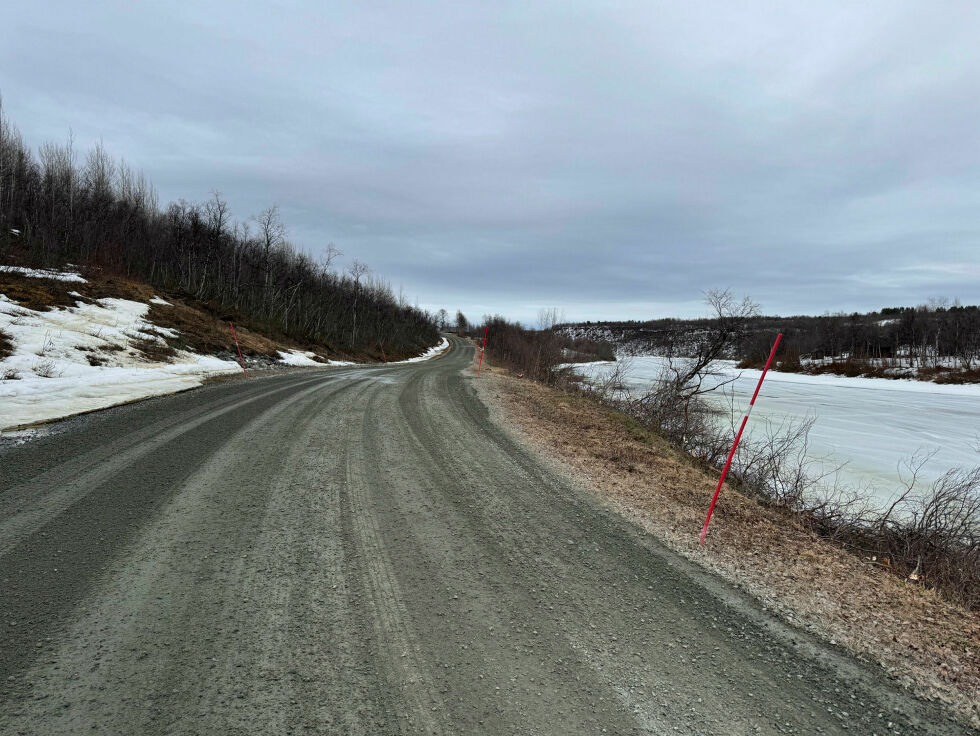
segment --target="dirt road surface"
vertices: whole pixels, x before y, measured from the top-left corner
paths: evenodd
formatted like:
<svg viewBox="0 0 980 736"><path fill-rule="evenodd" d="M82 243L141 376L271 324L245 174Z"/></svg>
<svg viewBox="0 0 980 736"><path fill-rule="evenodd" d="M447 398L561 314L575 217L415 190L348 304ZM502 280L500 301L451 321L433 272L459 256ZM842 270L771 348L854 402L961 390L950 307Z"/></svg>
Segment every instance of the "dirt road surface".
<svg viewBox="0 0 980 736"><path fill-rule="evenodd" d="M912 700L869 667L777 621L758 604L682 560L579 488L554 474L491 422L465 371L473 350L456 340L447 354L426 363L334 369L226 383L71 420L40 439L0 450L0 734L602 734L963 733L931 705Z"/></svg>

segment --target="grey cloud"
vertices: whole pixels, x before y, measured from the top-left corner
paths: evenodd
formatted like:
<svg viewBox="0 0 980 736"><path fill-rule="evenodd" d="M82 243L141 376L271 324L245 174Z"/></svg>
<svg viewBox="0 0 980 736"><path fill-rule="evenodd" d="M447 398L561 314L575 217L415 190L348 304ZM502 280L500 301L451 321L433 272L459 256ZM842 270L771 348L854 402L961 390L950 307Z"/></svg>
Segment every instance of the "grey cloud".
<svg viewBox="0 0 980 736"><path fill-rule="evenodd" d="M212 188L222 192L242 219L275 201L283 207L296 245L315 253L331 241L429 306L533 318L540 305L561 305L570 318L634 318L697 313L701 290L723 285L751 295L771 313L823 312L913 303L941 294L979 302L980 120L980 10L972 4L820 3L474 3L287 3L260 9L238 3L101 5L39 2L6 11L0 38L0 86L8 113L32 142L62 138L71 126L80 145L102 138L110 149L146 171L166 199L203 199Z"/></svg>

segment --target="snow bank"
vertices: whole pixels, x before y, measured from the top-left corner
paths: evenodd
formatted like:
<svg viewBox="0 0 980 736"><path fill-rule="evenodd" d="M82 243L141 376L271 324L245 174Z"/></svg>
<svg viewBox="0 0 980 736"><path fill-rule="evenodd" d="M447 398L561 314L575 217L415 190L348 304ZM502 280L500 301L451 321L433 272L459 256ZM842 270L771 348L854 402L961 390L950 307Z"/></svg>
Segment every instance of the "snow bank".
<svg viewBox="0 0 980 736"><path fill-rule="evenodd" d="M123 299L107 298L91 303L79 299L73 307L40 311L26 309L0 293L0 330L12 339L14 354L0 361L0 429L49 420L198 386L210 375L239 372L239 363L179 350L172 363L148 362L135 347L139 342L165 342L164 338L177 337L178 331L156 326L146 320L149 304ZM313 352L279 351L280 362L293 366L333 366L354 365L350 361L316 361ZM12 267L1 268L31 276L85 282L78 274L50 272ZM419 357L400 362L413 363L434 357L450 345L445 339ZM152 304L169 304L158 297L153 297Z"/></svg>
<svg viewBox="0 0 980 736"><path fill-rule="evenodd" d="M38 278L49 279L67 282L88 283L79 273L55 271L42 269L35 269L13 266L0 266L0 273L17 273L32 278Z"/></svg>
<svg viewBox="0 0 980 736"><path fill-rule="evenodd" d="M449 345L448 339L442 338L439 344L427 350L426 352L419 356L401 361L396 361L390 364L412 363L430 359L443 352Z"/></svg>
<svg viewBox="0 0 980 736"><path fill-rule="evenodd" d="M304 352L293 349L288 351L277 351L280 356L279 362L292 366L322 366L326 364L315 359L315 353L307 351Z"/></svg>
<svg viewBox="0 0 980 736"><path fill-rule="evenodd" d="M15 353L0 362L0 429L76 414L145 397L169 393L199 385L207 376L240 370L235 362L179 351L172 363L148 363L133 346L138 341L158 341L178 335L176 331L155 326L145 320L148 304L122 299L103 299L93 304L79 301L74 307L43 312L26 309L0 294L0 329L12 338Z"/></svg>
<svg viewBox="0 0 980 736"><path fill-rule="evenodd" d="M338 361L334 360L318 361L314 359L315 353L295 350L278 351L281 363L292 366L342 366L359 365L351 361ZM393 365L419 362L431 359L445 350L449 346L449 342L446 338L442 338L441 342L421 355L406 360L390 362L386 365Z"/></svg>

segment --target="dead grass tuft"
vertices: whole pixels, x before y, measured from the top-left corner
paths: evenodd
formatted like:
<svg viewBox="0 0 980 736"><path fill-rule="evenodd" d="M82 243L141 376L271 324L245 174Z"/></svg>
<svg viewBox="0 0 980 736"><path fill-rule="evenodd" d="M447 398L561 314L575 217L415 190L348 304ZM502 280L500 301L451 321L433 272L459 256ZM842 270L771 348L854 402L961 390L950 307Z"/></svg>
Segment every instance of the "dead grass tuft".
<svg viewBox="0 0 980 736"><path fill-rule="evenodd" d="M63 307L74 306L77 297L70 296L68 292L77 291L86 284L73 283L54 280L33 278L12 272L0 272L0 292L27 309L38 311L47 311L56 307Z"/></svg>
<svg viewBox="0 0 980 736"><path fill-rule="evenodd" d="M917 584L899 578L873 560L860 558L821 539L790 512L761 503L727 486L722 492L705 549L698 546L697 536L718 477L633 420L590 399L501 374L484 366L485 381L476 382L487 404L498 409L504 419L538 449L680 553L717 572L760 599L791 622L839 643L858 655L879 663L887 672L922 696L942 701L975 727L980 727L980 616Z"/></svg>
<svg viewBox="0 0 980 736"><path fill-rule="evenodd" d="M0 360L1 360L13 354L13 343L11 337L0 329Z"/></svg>
<svg viewBox="0 0 980 736"><path fill-rule="evenodd" d="M158 362L165 363L169 362L177 355L177 351L165 341L149 336L137 340L133 342L133 347L140 355L142 359L148 362Z"/></svg>

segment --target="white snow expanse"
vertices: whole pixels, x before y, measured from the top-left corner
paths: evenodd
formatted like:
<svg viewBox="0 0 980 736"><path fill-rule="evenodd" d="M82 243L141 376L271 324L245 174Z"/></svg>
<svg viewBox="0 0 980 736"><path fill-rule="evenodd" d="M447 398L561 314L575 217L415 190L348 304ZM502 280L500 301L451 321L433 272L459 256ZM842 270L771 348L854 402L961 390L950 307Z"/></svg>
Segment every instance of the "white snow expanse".
<svg viewBox="0 0 980 736"><path fill-rule="evenodd" d="M0 330L13 340L14 354L0 361L0 429L58 418L152 396L175 392L200 385L208 376L241 371L238 362L179 350L172 363L148 362L133 346L139 340L163 341L164 337L175 337L177 332L153 325L145 320L150 305L130 300L107 298L91 303L79 296L74 307L41 311L27 310L0 293ZM315 361L313 353L292 350L279 353L283 364L297 366L351 365L348 361ZM86 283L79 274L4 266L0 270L17 272L32 277ZM449 346L444 338L440 345L405 363L428 359ZM170 305L164 299L153 297L151 304Z"/></svg>
<svg viewBox="0 0 980 736"><path fill-rule="evenodd" d="M920 479L929 483L951 468L980 466L977 444L980 439L980 385L943 385L913 380L865 378L768 372L745 434L750 438L764 428L767 419L773 422L796 421L809 415L818 417L810 436L809 455L814 458L830 457L833 463L847 462L841 478L854 486L874 485L878 499L889 499L900 486L898 466L916 453L935 450L936 454L924 467ZM630 362L627 384L634 393L645 390L656 382L667 359L645 356L624 359ZM761 372L756 370L739 371L731 361L723 361L723 370L729 377L742 374L727 390L734 395L738 415L745 411ZM613 370L613 363L590 363L579 366L583 374L601 377Z"/></svg>

